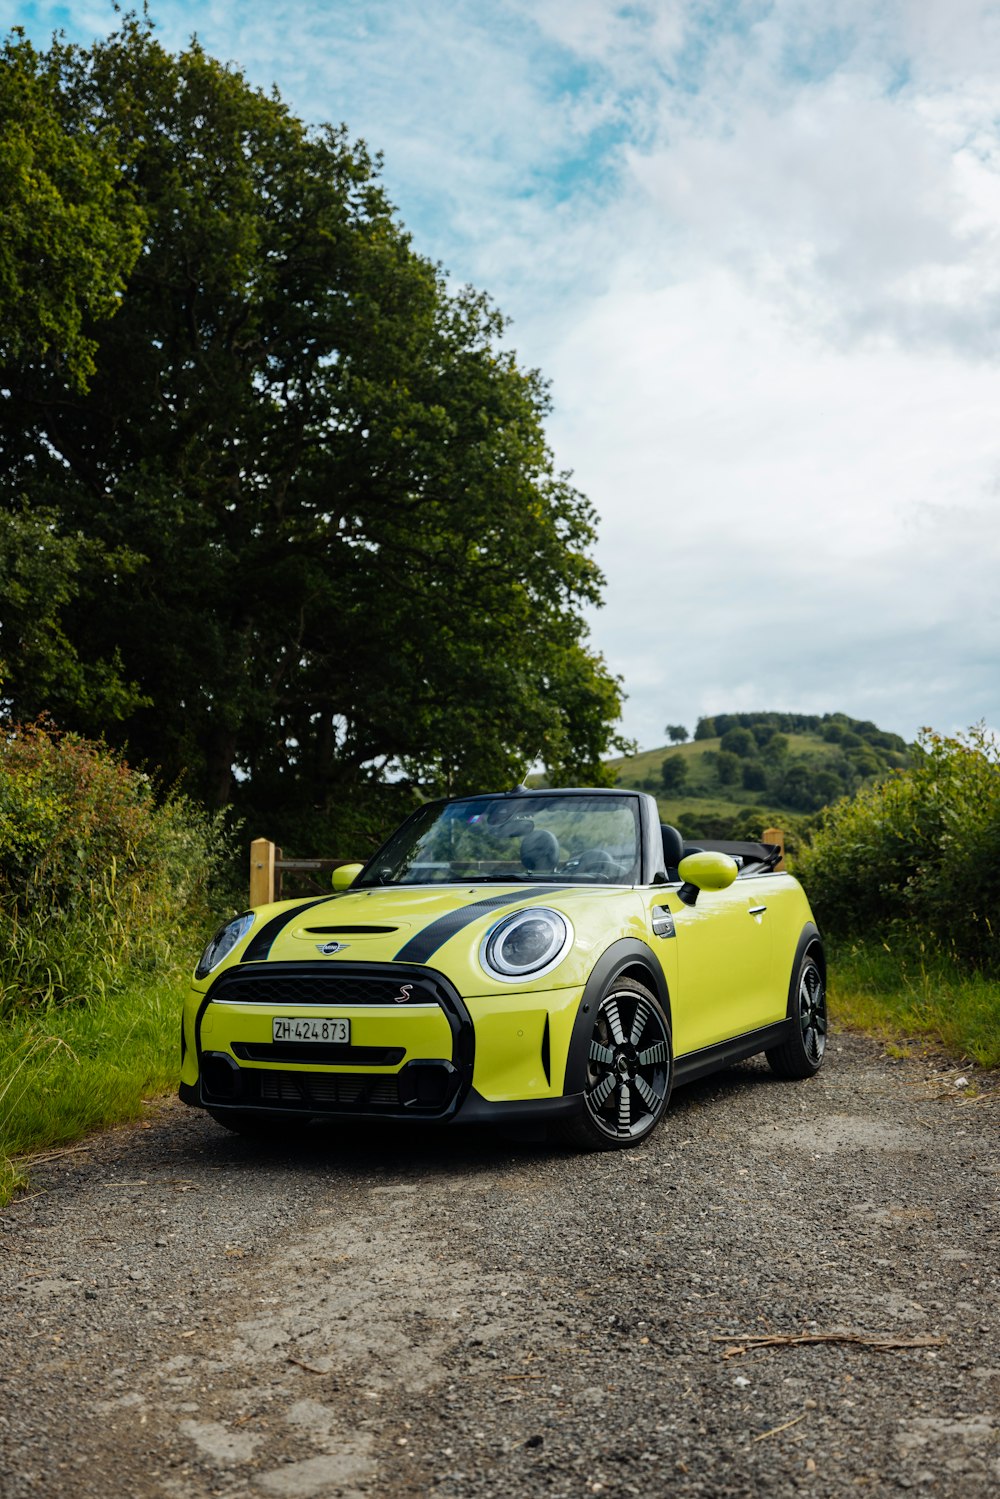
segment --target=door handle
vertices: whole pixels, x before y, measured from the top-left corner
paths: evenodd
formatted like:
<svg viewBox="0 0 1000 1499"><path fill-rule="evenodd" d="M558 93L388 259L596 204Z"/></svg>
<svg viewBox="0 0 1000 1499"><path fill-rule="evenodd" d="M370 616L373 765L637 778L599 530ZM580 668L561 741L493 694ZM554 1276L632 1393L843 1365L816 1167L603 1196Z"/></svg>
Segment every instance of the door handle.
<svg viewBox="0 0 1000 1499"><path fill-rule="evenodd" d="M754 917L761 916L767 909L766 905L760 905L748 907L748 914Z"/></svg>

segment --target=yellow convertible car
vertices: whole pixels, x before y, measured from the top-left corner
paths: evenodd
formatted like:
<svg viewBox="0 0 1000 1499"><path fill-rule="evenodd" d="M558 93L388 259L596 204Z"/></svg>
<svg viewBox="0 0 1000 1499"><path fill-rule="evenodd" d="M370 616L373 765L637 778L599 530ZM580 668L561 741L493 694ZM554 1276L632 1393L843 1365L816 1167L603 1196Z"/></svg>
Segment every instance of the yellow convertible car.
<svg viewBox="0 0 1000 1499"><path fill-rule="evenodd" d="M805 1079L822 1065L826 1039L825 964L822 942L802 889L790 874L775 869L780 850L760 843L686 844L676 829L661 825L653 796L619 790L527 790L424 804L366 864L338 868L331 896L268 905L230 920L209 942L195 972L183 1019L181 1097L233 1130L262 1133L317 1118L475 1122L551 1121L578 1148L610 1149L637 1145L666 1112L672 1088L761 1051L778 1076Z"/></svg>

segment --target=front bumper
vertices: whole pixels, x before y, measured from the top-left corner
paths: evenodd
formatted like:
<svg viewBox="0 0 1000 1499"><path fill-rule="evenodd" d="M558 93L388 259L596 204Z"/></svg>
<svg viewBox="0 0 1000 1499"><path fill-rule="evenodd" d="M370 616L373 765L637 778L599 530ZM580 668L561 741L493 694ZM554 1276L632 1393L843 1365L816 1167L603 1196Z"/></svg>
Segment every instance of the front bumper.
<svg viewBox="0 0 1000 1499"><path fill-rule="evenodd" d="M574 1094L551 1098L493 1101L485 1099L473 1088L469 1089L463 1101L456 1109L444 1114L427 1110L416 1112L384 1107L353 1108L349 1107L269 1107L265 1105L206 1099L199 1086L181 1082L178 1090L181 1101L195 1107L209 1108L223 1114L227 1108L239 1113L249 1110L279 1119L297 1114L303 1117L333 1120L342 1118L395 1121L480 1125L504 1124L508 1125L546 1123L574 1117L583 1110L583 1094Z"/></svg>
<svg viewBox="0 0 1000 1499"><path fill-rule="evenodd" d="M269 962L238 964L222 972L206 991L193 991L184 1014L180 1098L192 1106L286 1116L371 1118L479 1123L543 1120L571 1116L582 1106L581 1095L563 1095L566 1055L581 991L570 989L463 998L447 977L433 970L392 963L326 963ZM350 1045L273 1042L272 1018L305 1014L351 1019Z"/></svg>

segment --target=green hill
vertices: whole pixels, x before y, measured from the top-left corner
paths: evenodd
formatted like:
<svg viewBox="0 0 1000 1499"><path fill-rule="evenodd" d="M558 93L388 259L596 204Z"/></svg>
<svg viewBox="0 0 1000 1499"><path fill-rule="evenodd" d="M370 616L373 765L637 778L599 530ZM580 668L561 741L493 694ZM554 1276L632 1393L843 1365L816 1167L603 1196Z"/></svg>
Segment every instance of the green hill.
<svg viewBox="0 0 1000 1499"><path fill-rule="evenodd" d="M657 796L662 819L679 827L687 837L757 837L765 826L780 826L793 833L810 814L909 763L908 748L903 738L841 713L811 715L748 711L699 719L693 738L611 761L619 785L649 791Z"/></svg>

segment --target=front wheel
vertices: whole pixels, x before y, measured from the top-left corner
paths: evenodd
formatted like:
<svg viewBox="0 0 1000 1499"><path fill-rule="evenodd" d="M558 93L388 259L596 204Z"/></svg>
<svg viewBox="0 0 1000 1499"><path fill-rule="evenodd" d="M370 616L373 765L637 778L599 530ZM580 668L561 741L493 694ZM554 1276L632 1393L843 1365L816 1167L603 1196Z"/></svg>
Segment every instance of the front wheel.
<svg viewBox="0 0 1000 1499"><path fill-rule="evenodd" d="M823 973L813 952L807 952L801 960L789 1017L791 1024L788 1039L779 1046L765 1052L770 1069L778 1076L787 1079L802 1079L812 1076L819 1070L825 1054L827 1030L827 1011Z"/></svg>
<svg viewBox="0 0 1000 1499"><path fill-rule="evenodd" d="M650 1134L667 1108L672 1082L672 1050L670 1026L660 1003L642 984L630 979L614 980L597 1007L588 1051L583 1113L563 1126L564 1137L575 1147L590 1150L608 1150L636 1146Z"/></svg>

